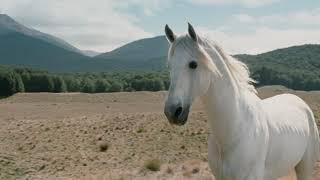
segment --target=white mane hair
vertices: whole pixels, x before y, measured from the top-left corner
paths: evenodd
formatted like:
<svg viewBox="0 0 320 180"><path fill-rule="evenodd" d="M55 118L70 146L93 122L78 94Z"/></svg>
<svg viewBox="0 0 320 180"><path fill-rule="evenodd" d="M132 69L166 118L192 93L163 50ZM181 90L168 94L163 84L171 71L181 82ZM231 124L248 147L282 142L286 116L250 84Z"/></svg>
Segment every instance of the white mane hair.
<svg viewBox="0 0 320 180"><path fill-rule="evenodd" d="M252 84L257 82L250 77L250 73L247 65L231 56L226 53L219 44L209 39L198 36L198 42L200 46L200 51L202 51L208 59L210 61L214 62L208 54L217 53L222 59L226 65L229 71L231 76L236 83L239 88L244 88L254 93L258 93ZM195 59L195 51L199 50L194 46L194 42L188 35L184 35L179 37L174 41L170 47L168 56L171 57L173 54L177 46L180 46L185 49L186 52L190 52L187 54ZM214 68L209 68L216 74L221 74L216 64Z"/></svg>

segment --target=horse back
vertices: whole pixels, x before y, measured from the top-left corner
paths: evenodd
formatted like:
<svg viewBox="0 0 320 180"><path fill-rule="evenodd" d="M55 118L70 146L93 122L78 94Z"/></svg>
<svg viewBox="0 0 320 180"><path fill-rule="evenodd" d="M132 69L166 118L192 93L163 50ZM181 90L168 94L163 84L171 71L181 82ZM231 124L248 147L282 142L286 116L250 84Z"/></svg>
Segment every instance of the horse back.
<svg viewBox="0 0 320 180"><path fill-rule="evenodd" d="M311 111L309 107L302 99L295 95L291 94L281 94L262 100L262 105L264 110L267 115L267 119L270 130L278 130L279 133L284 133L283 131L293 131L290 133L298 132L303 133L307 133L304 135L308 135L309 131L309 114Z"/></svg>

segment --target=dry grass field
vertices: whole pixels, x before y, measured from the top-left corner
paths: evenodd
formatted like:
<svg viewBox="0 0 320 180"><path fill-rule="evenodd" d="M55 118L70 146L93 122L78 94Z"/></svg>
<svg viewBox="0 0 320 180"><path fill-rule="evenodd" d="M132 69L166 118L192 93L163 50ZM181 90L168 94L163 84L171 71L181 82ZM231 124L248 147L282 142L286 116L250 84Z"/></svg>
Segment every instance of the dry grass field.
<svg viewBox="0 0 320 180"><path fill-rule="evenodd" d="M101 179L113 180L140 179L182 179L209 180L213 179L207 164L207 119L199 102L195 103L188 123L182 127L171 126L167 121L163 113L163 104L165 97L165 92L135 92L133 93L93 94L73 93L60 94L40 93L30 94L32 93L17 94L11 97L0 100L0 179L90 179L94 180ZM288 92L296 94L308 102L319 120L320 116L320 92L314 92L292 91L279 86L259 88L259 95L264 98L273 95ZM320 179L320 164L317 165L314 175L315 179Z"/></svg>

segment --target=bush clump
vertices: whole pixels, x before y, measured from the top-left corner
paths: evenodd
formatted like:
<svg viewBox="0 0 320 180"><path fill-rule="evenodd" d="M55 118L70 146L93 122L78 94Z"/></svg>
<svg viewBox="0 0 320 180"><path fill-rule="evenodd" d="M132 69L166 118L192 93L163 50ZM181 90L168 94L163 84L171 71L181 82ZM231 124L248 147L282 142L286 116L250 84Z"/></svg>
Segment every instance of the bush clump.
<svg viewBox="0 0 320 180"><path fill-rule="evenodd" d="M104 152L108 150L109 146L109 144L108 143L103 141L99 141L98 144L98 145L100 152Z"/></svg>
<svg viewBox="0 0 320 180"><path fill-rule="evenodd" d="M146 161L146 162L144 166L145 168L151 171L159 171L160 169L161 164L160 160L156 159L154 159L150 160Z"/></svg>

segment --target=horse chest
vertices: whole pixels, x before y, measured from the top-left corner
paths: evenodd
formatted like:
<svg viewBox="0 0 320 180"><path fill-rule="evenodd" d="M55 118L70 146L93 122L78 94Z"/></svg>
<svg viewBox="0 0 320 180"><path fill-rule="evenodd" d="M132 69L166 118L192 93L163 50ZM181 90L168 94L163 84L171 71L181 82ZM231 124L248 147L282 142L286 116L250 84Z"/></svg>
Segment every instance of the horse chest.
<svg viewBox="0 0 320 180"><path fill-rule="evenodd" d="M261 135L261 138L249 138L238 143L234 146L229 148L225 148L224 150L218 146L214 139L209 137L208 148L208 154L209 164L211 169L217 180L240 179L244 179L254 171L258 172L257 168L258 169L263 169L264 165L264 159L266 156L266 143L260 143L265 141Z"/></svg>

